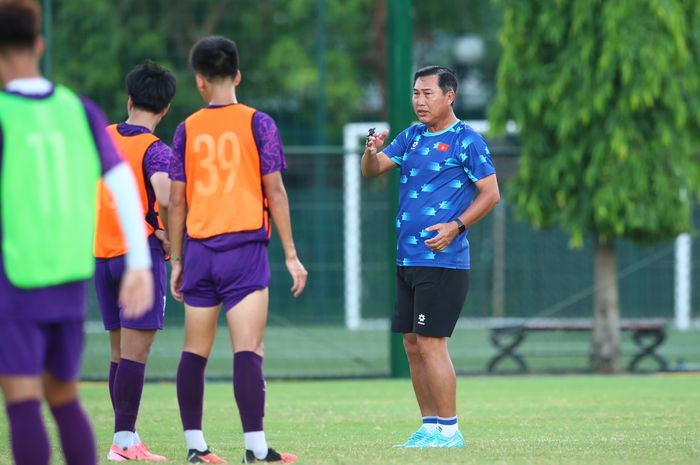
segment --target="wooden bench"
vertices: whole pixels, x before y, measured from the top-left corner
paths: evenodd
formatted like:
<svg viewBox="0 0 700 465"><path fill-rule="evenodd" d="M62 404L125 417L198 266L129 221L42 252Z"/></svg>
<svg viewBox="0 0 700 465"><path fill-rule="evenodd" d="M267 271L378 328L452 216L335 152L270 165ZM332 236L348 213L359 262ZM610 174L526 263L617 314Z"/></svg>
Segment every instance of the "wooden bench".
<svg viewBox="0 0 700 465"><path fill-rule="evenodd" d="M523 355L517 352L518 347L522 344L528 332L577 332L592 331L594 323L590 320L539 320L533 319L517 324L498 325L491 327L490 338L493 345L499 352L489 360L487 367L489 373L495 372L498 365L505 360L513 360L517 366L517 371L523 373L529 371ZM628 366L628 371L636 371L641 361L647 358L651 358L657 363L659 371L666 371L668 368L667 361L655 350L665 341L667 321L662 319L646 319L642 320L621 320L619 329L624 332L632 332L632 337L638 350L633 356Z"/></svg>

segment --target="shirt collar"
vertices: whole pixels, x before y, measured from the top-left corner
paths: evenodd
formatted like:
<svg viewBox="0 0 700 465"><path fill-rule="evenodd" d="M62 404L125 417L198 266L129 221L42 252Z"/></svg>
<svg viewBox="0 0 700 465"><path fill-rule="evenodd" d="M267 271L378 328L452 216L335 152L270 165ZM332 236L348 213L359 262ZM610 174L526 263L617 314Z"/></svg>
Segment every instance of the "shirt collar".
<svg viewBox="0 0 700 465"><path fill-rule="evenodd" d="M35 78L27 78L15 79L7 83L5 90L9 92L19 93L27 95L46 94L52 91L53 85L50 81L43 77L37 77Z"/></svg>

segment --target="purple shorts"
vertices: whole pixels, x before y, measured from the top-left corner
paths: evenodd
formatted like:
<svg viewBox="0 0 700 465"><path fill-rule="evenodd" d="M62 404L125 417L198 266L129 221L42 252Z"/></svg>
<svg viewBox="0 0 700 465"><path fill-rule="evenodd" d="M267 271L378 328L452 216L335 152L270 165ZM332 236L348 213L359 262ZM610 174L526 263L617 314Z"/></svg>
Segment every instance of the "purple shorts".
<svg viewBox="0 0 700 465"><path fill-rule="evenodd" d="M86 312L87 292L87 281L81 281L35 289L20 289L13 286L7 279L2 263L0 263L0 322L7 320L17 320L41 322L60 322L77 319L84 320ZM0 262L3 260L0 252Z"/></svg>
<svg viewBox="0 0 700 465"><path fill-rule="evenodd" d="M224 251L215 251L198 241L187 238L185 245L185 251L183 261L183 273L181 290L186 304L195 307L212 307L223 303L226 311L230 310L252 292L267 288L270 282L271 275L268 259L267 244L263 242L252 242Z"/></svg>
<svg viewBox="0 0 700 465"><path fill-rule="evenodd" d="M67 381L77 379L79 374L81 357L84 342L83 319L74 319L61 322L37 322L29 320L3 320L0 325L0 375L17 376L41 376L45 370L60 380Z"/></svg>
<svg viewBox="0 0 700 465"><path fill-rule="evenodd" d="M95 282L97 298L102 315L104 328L109 331L124 328L139 330L159 330L163 328L167 287L167 272L162 250L151 247L152 269L154 281L154 303L152 308L141 317L136 319L127 319L122 316L121 307L118 302L119 293L121 280L125 269L125 257L123 256L107 259L96 258Z"/></svg>

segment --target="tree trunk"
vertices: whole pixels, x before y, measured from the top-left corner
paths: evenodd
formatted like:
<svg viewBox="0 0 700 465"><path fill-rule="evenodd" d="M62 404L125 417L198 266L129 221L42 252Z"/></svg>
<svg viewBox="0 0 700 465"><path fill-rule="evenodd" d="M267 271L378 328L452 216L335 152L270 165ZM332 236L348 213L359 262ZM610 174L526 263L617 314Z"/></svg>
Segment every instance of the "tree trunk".
<svg viewBox="0 0 700 465"><path fill-rule="evenodd" d="M614 247L612 243L606 244L596 243L594 274L594 320L592 340L591 366L593 371L599 373L615 373L620 372L620 361L619 300L616 266L616 260Z"/></svg>

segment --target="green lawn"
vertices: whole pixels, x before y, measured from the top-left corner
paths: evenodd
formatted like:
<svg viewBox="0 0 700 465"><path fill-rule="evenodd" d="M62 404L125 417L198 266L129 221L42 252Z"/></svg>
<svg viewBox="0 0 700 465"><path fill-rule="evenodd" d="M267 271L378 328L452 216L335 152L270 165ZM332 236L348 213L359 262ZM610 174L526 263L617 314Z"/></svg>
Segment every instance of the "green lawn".
<svg viewBox="0 0 700 465"><path fill-rule="evenodd" d="M699 464L700 457L700 375L686 374L601 377L597 376L463 377L458 380L458 412L467 447L461 450L397 450L390 446L405 439L418 425L418 416L409 380L307 381L300 382L276 381L268 383L267 435L273 447L298 454L300 465L325 464L400 465L437 464L531 465L626 464ZM154 451L170 457L170 463L183 463L185 454L173 383L151 383L146 386L138 427L142 436ZM242 455L242 435L230 383L207 383L204 428L211 447L232 463L239 463ZM105 383L82 384L81 395L97 432L100 456L104 459L112 435L112 414ZM4 412L0 416L0 463L10 463Z"/></svg>
<svg viewBox="0 0 700 465"><path fill-rule="evenodd" d="M387 330L349 331L339 326L273 326L268 328L265 343L266 352L265 369L268 376L273 378L288 377L386 376L389 372L389 334ZM536 372L584 372L589 369L590 333L548 333L528 335L520 350L524 354L531 369ZM489 331L483 328L458 328L448 344L457 372L464 374L483 374L488 361L496 352L489 339ZM182 327L171 325L159 333L152 348L146 375L151 379L174 379L183 341ZM667 358L671 369L681 367L700 370L700 330L681 332L669 328L666 341L659 351ZM87 344L83 359L83 379L103 380L107 377L109 358L109 343L107 334L101 329L101 325L90 325L87 335ZM232 371L232 358L227 328L219 326L216 342L207 366L207 376L211 379L230 379ZM622 333L623 363L625 367L635 350L630 333ZM642 369L656 369L652 362L645 362ZM504 364L504 370L515 366Z"/></svg>

